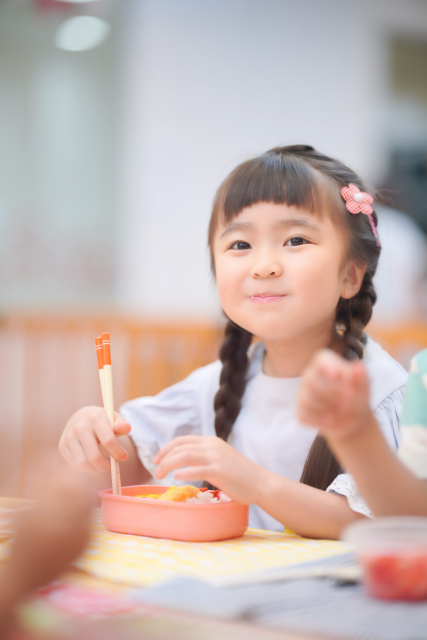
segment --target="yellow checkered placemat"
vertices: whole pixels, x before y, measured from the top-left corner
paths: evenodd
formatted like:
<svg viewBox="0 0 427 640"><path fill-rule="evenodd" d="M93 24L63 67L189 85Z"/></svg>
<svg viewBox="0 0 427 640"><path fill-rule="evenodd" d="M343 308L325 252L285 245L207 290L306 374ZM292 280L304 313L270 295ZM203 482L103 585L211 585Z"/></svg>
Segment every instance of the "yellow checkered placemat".
<svg viewBox="0 0 427 640"><path fill-rule="evenodd" d="M290 532L280 533L249 528L242 538L210 543L192 543L112 533L106 530L102 524L100 510L96 510L91 538L87 549L81 558L76 563L79 568L102 580L123 584L136 588L150 586L180 576L187 576L207 580L227 576L243 575L272 568L283 567L322 559L349 552L354 548L346 543L336 541L304 539Z"/></svg>

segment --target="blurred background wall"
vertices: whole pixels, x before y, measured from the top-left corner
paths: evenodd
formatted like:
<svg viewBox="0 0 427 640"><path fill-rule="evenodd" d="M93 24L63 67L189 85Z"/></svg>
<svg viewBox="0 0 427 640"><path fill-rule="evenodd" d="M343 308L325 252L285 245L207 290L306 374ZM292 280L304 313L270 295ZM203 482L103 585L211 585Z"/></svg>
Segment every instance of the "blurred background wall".
<svg viewBox="0 0 427 640"><path fill-rule="evenodd" d="M11 473L22 463L22 445L32 433L30 453L39 440L56 442L68 415L83 403L99 402L92 332L115 327L117 405L130 395L154 392L214 357L221 315L209 269L206 235L211 203L219 183L237 163L279 144L305 142L348 163L373 188L381 188L388 205L379 210L383 254L377 279L379 298L372 329L406 366L411 354L423 344L427 293L427 2L418 0L107 0L68 2L59 0L0 0L0 314L4 319L0 335L0 392L3 420L0 424L0 448L15 447L17 453L3 462L3 492L17 491L17 476ZM162 361L155 388L141 373ZM200 341L188 346L185 331L193 325Z"/></svg>
<svg viewBox="0 0 427 640"><path fill-rule="evenodd" d="M410 177L401 173L408 161L419 162L415 170L425 177L415 185L419 193L401 204L420 220L426 218L427 79L427 2L308 0L218 0L214 2L194 0L137 2L129 3L123 61L126 71L124 84L122 213L125 217L120 255L118 298L128 308L154 314L172 311L181 315L211 316L215 309L206 263L205 234L212 197L221 180L238 162L279 144L293 142L309 143L349 163L373 185L381 185L392 172L398 172L402 183ZM396 179L391 188L403 186Z"/></svg>
<svg viewBox="0 0 427 640"><path fill-rule="evenodd" d="M116 64L117 34L113 31L102 45L87 52L61 51L54 43L55 33L62 22L76 12L67 4L60 2L14 2L0 2L0 304L3 310L14 308L56 308L65 306L110 304L114 298L114 238L118 223L117 134L119 111ZM80 13L97 4L81 5ZM114 4L108 7L109 12L115 11Z"/></svg>

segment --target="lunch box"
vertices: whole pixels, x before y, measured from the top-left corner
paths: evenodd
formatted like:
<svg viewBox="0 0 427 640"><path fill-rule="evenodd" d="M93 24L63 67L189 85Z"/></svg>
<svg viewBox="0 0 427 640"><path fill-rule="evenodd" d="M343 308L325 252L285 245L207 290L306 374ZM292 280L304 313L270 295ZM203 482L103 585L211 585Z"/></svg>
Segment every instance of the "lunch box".
<svg viewBox="0 0 427 640"><path fill-rule="evenodd" d="M122 495L114 495L111 489L98 491L101 498L102 522L109 531L120 533L183 541L200 542L210 542L241 537L248 527L249 507L234 501L218 503L197 504L193 503L166 501L150 498L138 498L137 495L163 494L169 487L162 485L137 485L122 487Z"/></svg>

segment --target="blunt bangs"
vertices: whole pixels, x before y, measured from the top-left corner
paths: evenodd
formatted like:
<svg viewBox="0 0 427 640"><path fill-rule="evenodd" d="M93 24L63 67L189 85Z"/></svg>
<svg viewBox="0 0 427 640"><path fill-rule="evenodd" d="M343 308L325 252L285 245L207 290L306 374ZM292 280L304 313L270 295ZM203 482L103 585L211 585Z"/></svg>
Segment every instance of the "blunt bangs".
<svg viewBox="0 0 427 640"><path fill-rule="evenodd" d="M303 160L294 156L269 152L257 158L242 164L233 171L223 185L224 190L221 209L223 221L227 223L235 217L244 209L261 202L265 202L302 208L323 218L324 190L320 185L319 174Z"/></svg>

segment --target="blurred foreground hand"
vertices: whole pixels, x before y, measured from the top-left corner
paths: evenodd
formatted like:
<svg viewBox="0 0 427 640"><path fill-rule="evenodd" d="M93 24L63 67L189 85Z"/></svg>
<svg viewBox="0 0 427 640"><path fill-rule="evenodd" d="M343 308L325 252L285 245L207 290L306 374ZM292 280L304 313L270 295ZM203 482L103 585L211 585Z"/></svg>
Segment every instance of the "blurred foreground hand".
<svg viewBox="0 0 427 640"><path fill-rule="evenodd" d="M71 563L84 549L89 536L91 499L92 495L87 478L80 478L68 468L52 468L49 474L49 481L45 480L40 483L39 497L34 506L17 513L16 524L16 535L9 560L0 576L0 638L4 638L11 623L15 609L22 599L36 589L51 581L67 568Z"/></svg>
<svg viewBox="0 0 427 640"><path fill-rule="evenodd" d="M348 362L330 350L325 349L316 354L307 367L298 397L297 412L298 419L303 423L319 429L320 433L332 442L344 441L355 433L373 417L369 404L369 383L366 369L360 361Z"/></svg>

